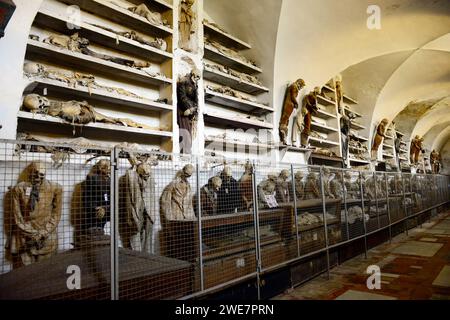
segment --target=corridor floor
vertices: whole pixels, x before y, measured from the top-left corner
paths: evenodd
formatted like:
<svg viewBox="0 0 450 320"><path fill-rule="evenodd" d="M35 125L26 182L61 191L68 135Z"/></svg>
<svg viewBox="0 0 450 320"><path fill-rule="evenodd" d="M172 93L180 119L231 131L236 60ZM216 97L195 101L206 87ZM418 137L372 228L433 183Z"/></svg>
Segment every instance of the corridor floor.
<svg viewBox="0 0 450 320"><path fill-rule="evenodd" d="M409 231L409 235L401 234L394 238L391 243L387 243L370 250L367 259L363 256L356 257L331 270L329 280L325 274L300 287L288 290L283 294L275 298L275 300L308 300L312 299L331 300L393 300L397 299L404 300L420 300L427 299L450 300L450 211L437 216L430 222ZM367 287L367 280L370 275L367 271L367 267L372 265L379 266L381 271L381 288L372 290Z"/></svg>

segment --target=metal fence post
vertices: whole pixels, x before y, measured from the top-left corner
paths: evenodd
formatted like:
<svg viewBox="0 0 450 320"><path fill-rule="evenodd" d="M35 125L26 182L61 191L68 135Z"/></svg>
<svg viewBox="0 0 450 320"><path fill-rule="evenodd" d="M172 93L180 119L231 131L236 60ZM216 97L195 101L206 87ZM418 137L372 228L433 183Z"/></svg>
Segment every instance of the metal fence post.
<svg viewBox="0 0 450 320"><path fill-rule="evenodd" d="M377 219L377 223L378 227L377 230L379 230L381 226L380 222L379 209L378 193L377 188L378 190L378 176L376 172L373 173L373 174L375 186L375 203ZM386 193L388 193L388 190L386 190Z"/></svg>
<svg viewBox="0 0 450 320"><path fill-rule="evenodd" d="M199 160L197 157L196 164L196 181L197 201L198 205L197 206L197 210L198 224L197 222L198 230L199 259L200 273L200 285L201 291L204 291L204 275L203 254L203 250L202 223L202 212L201 207L202 205L201 198L200 175Z"/></svg>
<svg viewBox="0 0 450 320"><path fill-rule="evenodd" d="M364 239L365 257L367 260L367 230L365 218L364 192L363 185L363 181L362 172L359 172L360 182L361 201L362 207L362 219L363 223Z"/></svg>
<svg viewBox="0 0 450 320"><path fill-rule="evenodd" d="M324 191L325 191L324 187L323 174L323 167L320 167L320 184L322 196L322 200L323 218L324 227L325 235L326 255L327 261L327 276L329 280L330 278L330 264L328 236L328 230L326 216L326 200Z"/></svg>
<svg viewBox="0 0 450 320"><path fill-rule="evenodd" d="M405 216L408 217L408 212L407 214L405 206L406 204L406 199L404 189L403 187L402 193L403 197L402 195L403 202L402 206ZM405 226L405 230L407 237L408 235L408 223L409 219L405 219L404 222ZM402 183L404 186L404 177L402 174Z"/></svg>
<svg viewBox="0 0 450 320"><path fill-rule="evenodd" d="M343 193L343 197L345 213L345 219L347 240L351 239L350 238L349 230L348 215L347 197L347 193L348 191L345 185L345 172L344 174L345 169L342 169L342 179Z"/></svg>
<svg viewBox="0 0 450 320"><path fill-rule="evenodd" d="M119 151L115 146L111 151L110 168L110 220L111 234L110 251L111 275L110 273L111 281L111 300L119 300L119 250L118 245L119 235L118 228L119 220L118 222L119 196L119 180L118 167Z"/></svg>
<svg viewBox="0 0 450 320"><path fill-rule="evenodd" d="M297 210L297 199L296 194L295 177L293 164L291 164L291 174L292 186L293 198L294 214L294 218L296 230L297 253L297 256L300 257L300 243L299 234Z"/></svg>
<svg viewBox="0 0 450 320"><path fill-rule="evenodd" d="M258 195L256 179L256 166L254 161L253 164L253 175L252 173L253 198L254 228L255 234L255 254L256 262L257 284L257 297L259 301L261 299L260 290L261 280L260 282L261 262L260 248L259 221Z"/></svg>
<svg viewBox="0 0 450 320"><path fill-rule="evenodd" d="M389 229L389 240L391 244L392 242L392 225L390 208L388 186L388 180L387 173L384 173L385 186L386 190L386 198L387 210Z"/></svg>

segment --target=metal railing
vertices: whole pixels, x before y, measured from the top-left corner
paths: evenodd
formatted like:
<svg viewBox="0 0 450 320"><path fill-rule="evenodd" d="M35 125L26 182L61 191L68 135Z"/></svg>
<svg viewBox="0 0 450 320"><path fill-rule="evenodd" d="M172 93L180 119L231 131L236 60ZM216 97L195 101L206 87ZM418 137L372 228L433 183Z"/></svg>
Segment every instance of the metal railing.
<svg viewBox="0 0 450 320"><path fill-rule="evenodd" d="M3 203L0 216L0 299L187 299L208 294L249 279L255 279L258 299L265 274L319 254L325 255L320 270L328 273L335 262L333 250L355 241L364 241L364 253L367 257L369 236L386 229L390 240L393 236L392 227L404 223L404 232L408 232L407 221L415 219L426 212L444 205L450 200L449 188L450 180L448 176L358 171L315 166L284 164L268 164L235 160L225 163L220 159L161 153L144 148L115 147L104 148L75 144L63 144L2 140L0 144L0 197Z"/></svg>

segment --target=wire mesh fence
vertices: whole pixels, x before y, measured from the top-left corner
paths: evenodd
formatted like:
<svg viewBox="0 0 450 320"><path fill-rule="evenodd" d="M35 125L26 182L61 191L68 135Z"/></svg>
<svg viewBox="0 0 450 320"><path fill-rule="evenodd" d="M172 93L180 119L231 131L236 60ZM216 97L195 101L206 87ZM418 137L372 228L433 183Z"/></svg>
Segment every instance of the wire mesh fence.
<svg viewBox="0 0 450 320"><path fill-rule="evenodd" d="M77 146L70 147L52 144L38 145L24 142L20 143L2 142L0 146L1 152L0 164L2 208L2 231L0 237L2 243L0 267L0 298L8 299L111 299L111 244L110 240L111 178L110 150L106 149L79 150Z"/></svg>
<svg viewBox="0 0 450 320"><path fill-rule="evenodd" d="M247 278L258 277L260 273L280 267L285 264L324 251L328 259L322 261L319 269L328 268L338 258L332 249L340 244L390 226L425 210L445 204L449 199L449 177L433 175L367 172L315 166L259 163L236 160L227 162L211 158L169 154L127 146L110 148L14 141L0 141L0 227L0 299L178 299L197 295L209 290L219 289Z"/></svg>

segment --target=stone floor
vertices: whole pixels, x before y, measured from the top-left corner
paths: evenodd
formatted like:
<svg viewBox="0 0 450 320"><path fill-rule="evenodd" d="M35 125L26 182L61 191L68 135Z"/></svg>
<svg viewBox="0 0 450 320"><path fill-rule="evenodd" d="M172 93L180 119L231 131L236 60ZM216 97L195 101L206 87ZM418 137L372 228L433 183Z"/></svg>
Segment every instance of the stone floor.
<svg viewBox="0 0 450 320"><path fill-rule="evenodd" d="M432 221L410 231L408 235L402 234L394 238L391 243L386 243L369 251L367 259L363 256L356 257L331 270L329 280L325 274L320 276L300 287L288 290L283 294L275 298L275 300L309 300L313 299L332 300L420 300L427 299L450 300L450 212L435 217ZM380 289L369 290L367 286L367 280L370 275L367 272L367 267L372 265L380 266L381 274Z"/></svg>

